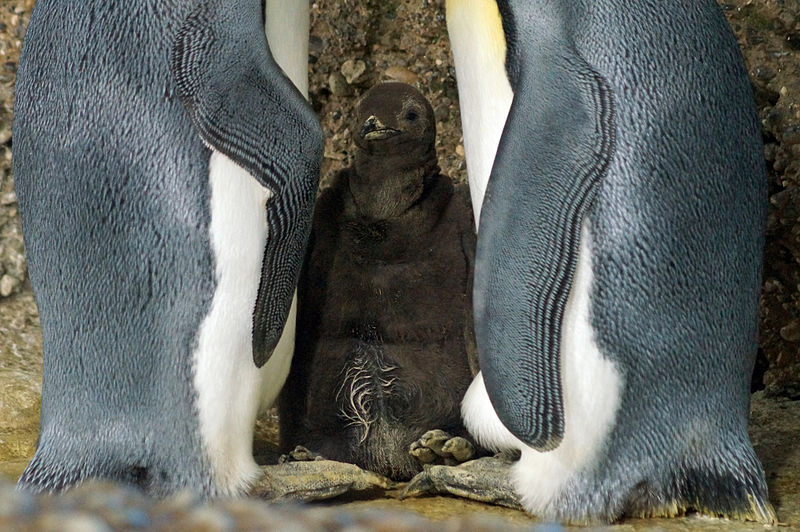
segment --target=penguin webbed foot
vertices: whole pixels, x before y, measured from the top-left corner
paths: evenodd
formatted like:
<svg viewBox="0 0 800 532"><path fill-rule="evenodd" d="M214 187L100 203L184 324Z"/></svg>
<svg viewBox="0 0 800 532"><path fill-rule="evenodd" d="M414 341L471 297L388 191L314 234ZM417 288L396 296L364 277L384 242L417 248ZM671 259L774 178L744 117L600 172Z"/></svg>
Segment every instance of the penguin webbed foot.
<svg viewBox="0 0 800 532"><path fill-rule="evenodd" d="M260 466L265 476L251 488L250 495L274 501L292 501L309 502L329 499L344 495L364 497L370 495L382 496L387 491L396 488L395 482L379 474L364 470L355 465L326 459L299 446L290 455L296 452L301 461L288 460L275 465Z"/></svg>
<svg viewBox="0 0 800 532"><path fill-rule="evenodd" d="M438 495L452 495L467 499L521 510L523 509L518 496L513 489L509 478L510 468L513 463L504 457L484 457L469 461L457 466L435 465L426 466L424 471L416 475L406 486L399 495L400 499L411 497Z"/></svg>
<svg viewBox="0 0 800 532"><path fill-rule="evenodd" d="M476 446L469 440L461 436L453 436L440 429L434 429L426 432L417 440L410 445L409 452L417 461L424 465L433 464L456 465L472 459L476 454Z"/></svg>
<svg viewBox="0 0 800 532"><path fill-rule="evenodd" d="M320 460L326 460L326 458L319 454L312 451L301 445L297 445L293 450L286 454L280 455L278 463L281 464L292 462L298 462L296 461L306 462Z"/></svg>

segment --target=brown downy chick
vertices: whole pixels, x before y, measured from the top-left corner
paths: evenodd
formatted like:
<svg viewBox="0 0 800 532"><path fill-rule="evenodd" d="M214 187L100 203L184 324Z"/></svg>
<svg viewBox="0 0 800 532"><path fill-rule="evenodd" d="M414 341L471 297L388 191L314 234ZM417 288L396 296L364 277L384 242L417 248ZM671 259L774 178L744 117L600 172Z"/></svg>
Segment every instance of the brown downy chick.
<svg viewBox="0 0 800 532"><path fill-rule="evenodd" d="M455 435L465 435L460 416L460 401L472 378L470 359L474 360L471 302L472 264L475 243L474 226L467 187L454 188L450 179L440 174L435 151L435 119L430 105L421 93L405 83L384 83L373 88L360 100L354 138L357 150L354 166L340 171L320 195L315 211L311 241L300 283L296 352L281 403L281 444L287 450L299 444L330 459L350 462L396 479L408 479L421 469L420 463L407 452L427 429L441 428Z"/></svg>

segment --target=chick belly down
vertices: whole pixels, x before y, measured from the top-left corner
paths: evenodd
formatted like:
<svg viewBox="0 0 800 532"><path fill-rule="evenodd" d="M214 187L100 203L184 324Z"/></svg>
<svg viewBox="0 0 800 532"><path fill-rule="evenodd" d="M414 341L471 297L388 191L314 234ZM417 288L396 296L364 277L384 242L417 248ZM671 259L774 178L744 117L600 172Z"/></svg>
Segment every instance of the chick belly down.
<svg viewBox="0 0 800 532"><path fill-rule="evenodd" d="M409 453L409 447L428 429L441 428L457 434L464 433L457 407L469 381L469 373L465 364L453 365L442 362L442 358L457 350L451 345L407 344L379 343L350 338L337 338L318 343L308 375L307 397L302 398L305 413L297 438L300 443L330 459L349 462L396 479L408 479L420 470L421 466Z"/></svg>

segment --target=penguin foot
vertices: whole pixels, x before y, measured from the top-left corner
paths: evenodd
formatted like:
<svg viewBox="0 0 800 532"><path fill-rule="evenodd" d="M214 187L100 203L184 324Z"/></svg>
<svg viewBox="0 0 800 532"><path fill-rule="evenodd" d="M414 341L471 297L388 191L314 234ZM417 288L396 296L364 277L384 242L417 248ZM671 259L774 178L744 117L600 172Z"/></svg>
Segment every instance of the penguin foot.
<svg viewBox="0 0 800 532"><path fill-rule="evenodd" d="M499 457L484 457L469 461L457 466L430 465L412 479L399 495L399 499L429 495L453 495L471 500L523 510L518 495L514 492L509 476L512 461Z"/></svg>
<svg viewBox="0 0 800 532"><path fill-rule="evenodd" d="M321 460L326 460L323 456L310 450L303 446L299 445L287 454L284 454L279 457L278 464L284 464L290 462L307 462Z"/></svg>
<svg viewBox="0 0 800 532"><path fill-rule="evenodd" d="M291 461L270 466L261 466L264 477L251 488L250 495L274 501L295 501L308 502L328 499L346 494L354 495L381 494L396 487L396 483L385 477L362 469L356 465L316 458L309 461Z"/></svg>
<svg viewBox="0 0 800 532"><path fill-rule="evenodd" d="M423 464L433 464L456 465L472 459L476 453L475 446L466 438L459 436L454 437L439 428L425 432L420 439L412 443L408 452Z"/></svg>

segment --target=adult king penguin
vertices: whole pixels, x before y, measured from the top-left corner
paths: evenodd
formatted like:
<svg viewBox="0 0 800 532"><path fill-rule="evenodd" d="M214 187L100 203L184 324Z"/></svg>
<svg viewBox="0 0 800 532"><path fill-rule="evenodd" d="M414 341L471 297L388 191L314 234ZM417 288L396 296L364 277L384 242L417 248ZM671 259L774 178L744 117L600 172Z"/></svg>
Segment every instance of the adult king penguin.
<svg viewBox="0 0 800 532"><path fill-rule="evenodd" d="M260 474L250 452L257 408L274 400L290 365L291 346L276 349L290 306L308 234L321 161L322 137L319 124L302 96L272 58L263 27L264 8L258 0L162 1L38 0L31 19L17 79L14 136L15 175L33 286L41 317L44 357L40 437L35 455L20 480L21 489L56 491L95 476L133 483L158 496L184 487L205 495L239 494ZM274 18L309 8L299 0L266 9ZM293 38L298 44L308 39L306 33ZM283 343L292 344L290 326Z"/></svg>
<svg viewBox="0 0 800 532"><path fill-rule="evenodd" d="M484 446L522 450L511 479L527 510L546 518L575 522L612 521L623 515L666 516L689 510L772 523L763 470L747 436L749 381L754 362L766 187L758 122L746 71L735 40L715 2L618 2L610 0L447 0L447 19L457 71L470 185L479 227L474 292L476 333L482 371L466 394L462 411L468 428Z"/></svg>

